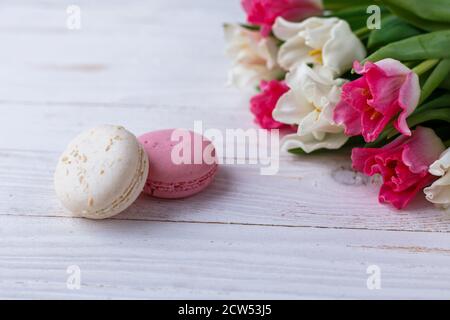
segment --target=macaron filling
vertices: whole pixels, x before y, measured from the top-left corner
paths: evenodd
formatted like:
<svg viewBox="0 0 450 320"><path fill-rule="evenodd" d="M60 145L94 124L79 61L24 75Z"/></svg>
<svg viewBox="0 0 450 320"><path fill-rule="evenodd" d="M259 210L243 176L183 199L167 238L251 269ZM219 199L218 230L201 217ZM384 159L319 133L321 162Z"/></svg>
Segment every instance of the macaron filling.
<svg viewBox="0 0 450 320"><path fill-rule="evenodd" d="M145 187L144 191L149 194L153 195L155 191L162 192L183 192L192 190L197 189L204 184L210 182L212 177L215 175L218 168L218 166L216 163L209 172L199 178L187 181L177 182L170 182L172 183L157 181L147 181Z"/></svg>
<svg viewBox="0 0 450 320"><path fill-rule="evenodd" d="M212 183L216 174L218 167L218 162L215 153L215 148L211 141L199 134L195 132L184 129L165 129L146 133L138 138L149 158L149 175L144 188L144 192L149 195L157 198L168 199L179 199L189 197L200 192Z"/></svg>

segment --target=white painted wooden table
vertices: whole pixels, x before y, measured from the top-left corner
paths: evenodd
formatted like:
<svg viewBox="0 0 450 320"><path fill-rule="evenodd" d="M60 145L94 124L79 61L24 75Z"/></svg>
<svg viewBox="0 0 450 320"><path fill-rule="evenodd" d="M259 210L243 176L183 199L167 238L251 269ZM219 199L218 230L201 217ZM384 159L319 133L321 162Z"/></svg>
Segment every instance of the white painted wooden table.
<svg viewBox="0 0 450 320"><path fill-rule="evenodd" d="M244 21L238 0L215 1L207 0L60 1L2 0L0 7L0 298L357 298L450 298L450 214L431 208L424 200L418 200L403 214L376 203L376 187L367 179L351 171L347 154L326 154L307 157L282 156L280 173L275 176L260 176L258 167L251 165L224 165L214 184L205 192L192 198L178 201L164 201L142 197L126 212L109 221L92 221L70 218L57 201L52 186L52 175L57 158L69 140L81 130L102 123L122 124L137 134L156 129L171 127L192 127L195 120L202 120L207 128L254 128L244 95L225 86L228 62L223 53L222 22ZM70 3L81 7L81 30L68 30L66 8ZM81 289L68 290L66 268L75 264L81 268ZM366 269L373 264L381 269L381 290L368 290Z"/></svg>

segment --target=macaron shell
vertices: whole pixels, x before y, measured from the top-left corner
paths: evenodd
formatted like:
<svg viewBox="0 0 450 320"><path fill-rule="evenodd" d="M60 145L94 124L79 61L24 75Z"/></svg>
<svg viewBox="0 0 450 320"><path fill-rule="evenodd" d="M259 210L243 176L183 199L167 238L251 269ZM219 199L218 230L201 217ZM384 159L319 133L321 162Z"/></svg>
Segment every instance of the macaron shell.
<svg viewBox="0 0 450 320"><path fill-rule="evenodd" d="M191 181L184 181L177 183L168 184L164 184L152 181L146 183L144 188L144 192L149 195L159 198L170 199L178 199L188 197L198 193L202 191L208 187L213 181L217 170L219 165L215 165L206 175L198 179Z"/></svg>
<svg viewBox="0 0 450 320"><path fill-rule="evenodd" d="M140 193L145 182L146 173L148 173L148 160L136 137L122 127L118 126L104 125L84 132L77 136L69 145L60 158L55 173L55 189L59 198L64 206L75 215L95 219L102 219L115 215L130 205Z"/></svg>
<svg viewBox="0 0 450 320"><path fill-rule="evenodd" d="M144 134L138 138L149 157L149 176L143 192L156 197L174 199L187 197L195 194L206 188L213 180L218 168L217 161L214 148L211 142L200 135L190 131L185 131L186 135L190 137L189 145L191 149L188 158L188 163L175 163L172 152L176 155L181 142L178 139L172 140L172 134L175 129L167 129ZM210 163L203 162L202 155L205 150L210 151L214 161ZM200 149L200 154L196 153Z"/></svg>
<svg viewBox="0 0 450 320"><path fill-rule="evenodd" d="M118 214L124 211L133 204L142 192L144 188L148 174L149 167L148 158L145 152L140 145L141 163L139 167L138 167L134 177L131 183L125 190L111 205L104 208L95 212L89 212L82 214L83 217L93 219L104 219L109 218Z"/></svg>

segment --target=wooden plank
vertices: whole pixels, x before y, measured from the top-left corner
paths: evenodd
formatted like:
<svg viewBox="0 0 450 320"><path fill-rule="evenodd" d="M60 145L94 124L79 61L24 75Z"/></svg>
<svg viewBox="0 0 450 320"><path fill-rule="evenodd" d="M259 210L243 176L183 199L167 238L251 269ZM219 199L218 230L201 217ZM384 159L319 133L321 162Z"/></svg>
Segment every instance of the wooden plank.
<svg viewBox="0 0 450 320"><path fill-rule="evenodd" d="M169 105L174 103L192 105L200 104L214 108L233 105L236 100L229 101L230 91L224 88L229 61L225 58L223 34L221 24L226 21L236 21L242 17L238 4L227 1L215 2L202 0L192 4L184 1L127 1L126 10L121 9L123 1L77 1L82 11L82 29L73 32L66 28L66 4L55 2L31 4L22 2L5 4L0 13L0 40L3 44L0 54L0 61L4 61L0 75L0 99L4 101L59 102L99 102L155 104ZM234 97L240 95L235 90Z"/></svg>
<svg viewBox="0 0 450 320"><path fill-rule="evenodd" d="M122 124L137 134L166 127L192 127L195 120L202 120L205 128L254 128L248 108L248 95L225 87L227 66L221 24L245 20L237 1L131 0L125 6L121 0L76 1L82 10L82 30L70 31L65 27L67 2L14 0L0 3L1 74L0 79L0 198L0 298L380 298L448 298L450 287L449 261L450 257L450 214L434 209L421 198L402 213L376 203L376 182L353 172L346 152L303 157L281 156L281 170L276 176L260 176L258 165L222 165L215 183L202 194L181 201L165 201L142 197L126 212L111 220L98 222L69 218L54 196L52 174L58 155L73 136L85 128L102 123ZM82 273L82 290L69 290L66 286L68 265L79 265ZM366 268L374 264L381 268L382 290L368 290Z"/></svg>
<svg viewBox="0 0 450 320"><path fill-rule="evenodd" d="M119 218L170 221L224 222L230 223L304 226L391 230L437 231L448 232L450 216L446 212L435 209L420 197L408 210L401 213L387 206L377 204L377 185L372 180L352 171L348 153L329 152L322 155L299 157L282 154L279 174L274 176L260 176L259 166L249 165L235 165L223 166L214 185L204 193L192 198L179 201L164 201L143 197ZM17 131L17 123L21 124L21 131L13 137L0 140L0 182L2 190L0 209L1 214L66 216L66 212L62 209L55 198L52 183L53 170L58 157L70 139L81 130L102 123L115 123L124 125L137 134L170 126L192 128L195 121L201 119L205 129L216 128L222 131L240 125L236 117L251 126L251 117L246 109L231 112L226 109L211 110L201 106L197 107L148 105L126 105L70 104L2 103L0 110L8 121L0 128L0 136L9 137L11 132Z"/></svg>
<svg viewBox="0 0 450 320"><path fill-rule="evenodd" d="M301 228L264 227L179 223L149 223L110 220L96 223L81 219L14 217L0 216L0 227L2 238L0 245L0 297L5 298L232 298L426 298L444 299L449 297L450 283L448 268L450 261L450 243L447 235L425 233L336 230ZM71 265L78 265L81 270L81 290L68 290L66 268ZM381 290L367 290L367 267L376 264L381 270Z"/></svg>
<svg viewBox="0 0 450 320"><path fill-rule="evenodd" d="M379 205L376 200L377 186L368 179L351 171L347 156L333 156L323 155L319 156L294 158L282 161L279 174L274 176L261 176L257 166L247 165L223 165L214 183L208 190L194 197L175 201L171 200L159 200L143 196L123 214L119 215L118 219L154 220L274 225L392 230L433 231L449 232L449 215L444 211L436 210L423 199L416 200L409 210L401 213L387 206ZM1 149L0 154L0 215L68 216L68 213L59 204L54 194L52 176L58 153L51 151L30 151Z"/></svg>
<svg viewBox="0 0 450 320"><path fill-rule="evenodd" d="M204 193L192 198L179 201L162 201L143 197L120 218L127 219L174 221L223 222L228 223L307 226L341 228L362 228L388 230L449 231L449 214L435 209L423 199L416 201L409 210L401 213L386 206L379 205L376 200L377 186L372 180L351 171L348 153L330 152L322 155L298 157L282 154L279 174L275 176L260 176L259 167L250 165L235 165L223 166L214 185ZM0 110L7 120L0 128L0 136L9 138L0 140L0 171L2 194L0 214L67 215L55 199L52 183L53 170L59 154L73 136L82 130L100 123L116 123L124 125L137 134L161 128L165 126L193 128L195 120L203 119L204 129L216 128L222 131L240 124L236 122L236 117L243 119L251 126L251 117L246 109L230 113L227 109L210 110L200 106L195 107L148 105L115 105L45 104L2 103ZM12 139L9 132L17 131L18 122L22 129Z"/></svg>
<svg viewBox="0 0 450 320"><path fill-rule="evenodd" d="M227 109L214 109L204 106L149 103L140 105L132 104L93 104L31 103L0 103L0 113L5 120L0 127L0 148L30 150L63 151L68 142L81 131L91 127L106 123L123 125L137 135L154 130L172 128L187 128L192 130L196 121L201 121L204 129L212 128L221 130L224 134L226 129L244 128L256 128L252 122L252 117L247 107L231 111ZM10 136L10 132L16 132L14 136Z"/></svg>

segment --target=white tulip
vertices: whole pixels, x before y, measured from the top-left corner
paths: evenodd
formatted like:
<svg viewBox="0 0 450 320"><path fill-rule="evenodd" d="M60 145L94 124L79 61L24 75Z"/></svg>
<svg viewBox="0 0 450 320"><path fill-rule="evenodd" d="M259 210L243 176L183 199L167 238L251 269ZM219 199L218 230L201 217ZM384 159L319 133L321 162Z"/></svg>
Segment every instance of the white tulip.
<svg viewBox="0 0 450 320"><path fill-rule="evenodd" d="M274 35L285 42L281 47L278 54L278 63L287 70L293 70L295 67L304 63L311 63L324 66L332 72L334 76L339 76L351 69L352 65L355 60L361 60L365 58L366 52L364 45L352 31L349 25L346 21L336 18L325 18L311 17L299 23L290 22L279 16L273 28Z"/></svg>
<svg viewBox="0 0 450 320"><path fill-rule="evenodd" d="M276 60L278 51L277 40L271 37L263 38L259 31L253 31L237 25L229 24L224 25L225 38L227 42L227 54L232 60L232 66L229 73L229 83L239 88L251 87L255 87L259 84L261 80L273 80L283 74L283 70L278 65Z"/></svg>
<svg viewBox="0 0 450 320"><path fill-rule="evenodd" d="M424 189L426 195L426 199L431 202L439 206L444 207L450 207L450 149L447 149L441 156L440 158L431 165L429 171L432 175L442 177L436 181L429 187Z"/></svg>
<svg viewBox="0 0 450 320"><path fill-rule="evenodd" d="M287 124L298 125L298 132L284 137L282 141L282 148L286 149L301 148L308 153L321 148L332 149L337 149L343 146L348 139L344 132L343 127L336 125L333 120L333 112L336 105L340 101L341 87L345 80L339 79L334 79L329 70L320 67L310 68L307 64L302 64L287 75L286 82L290 90L280 98L273 112L273 118L278 121Z"/></svg>

